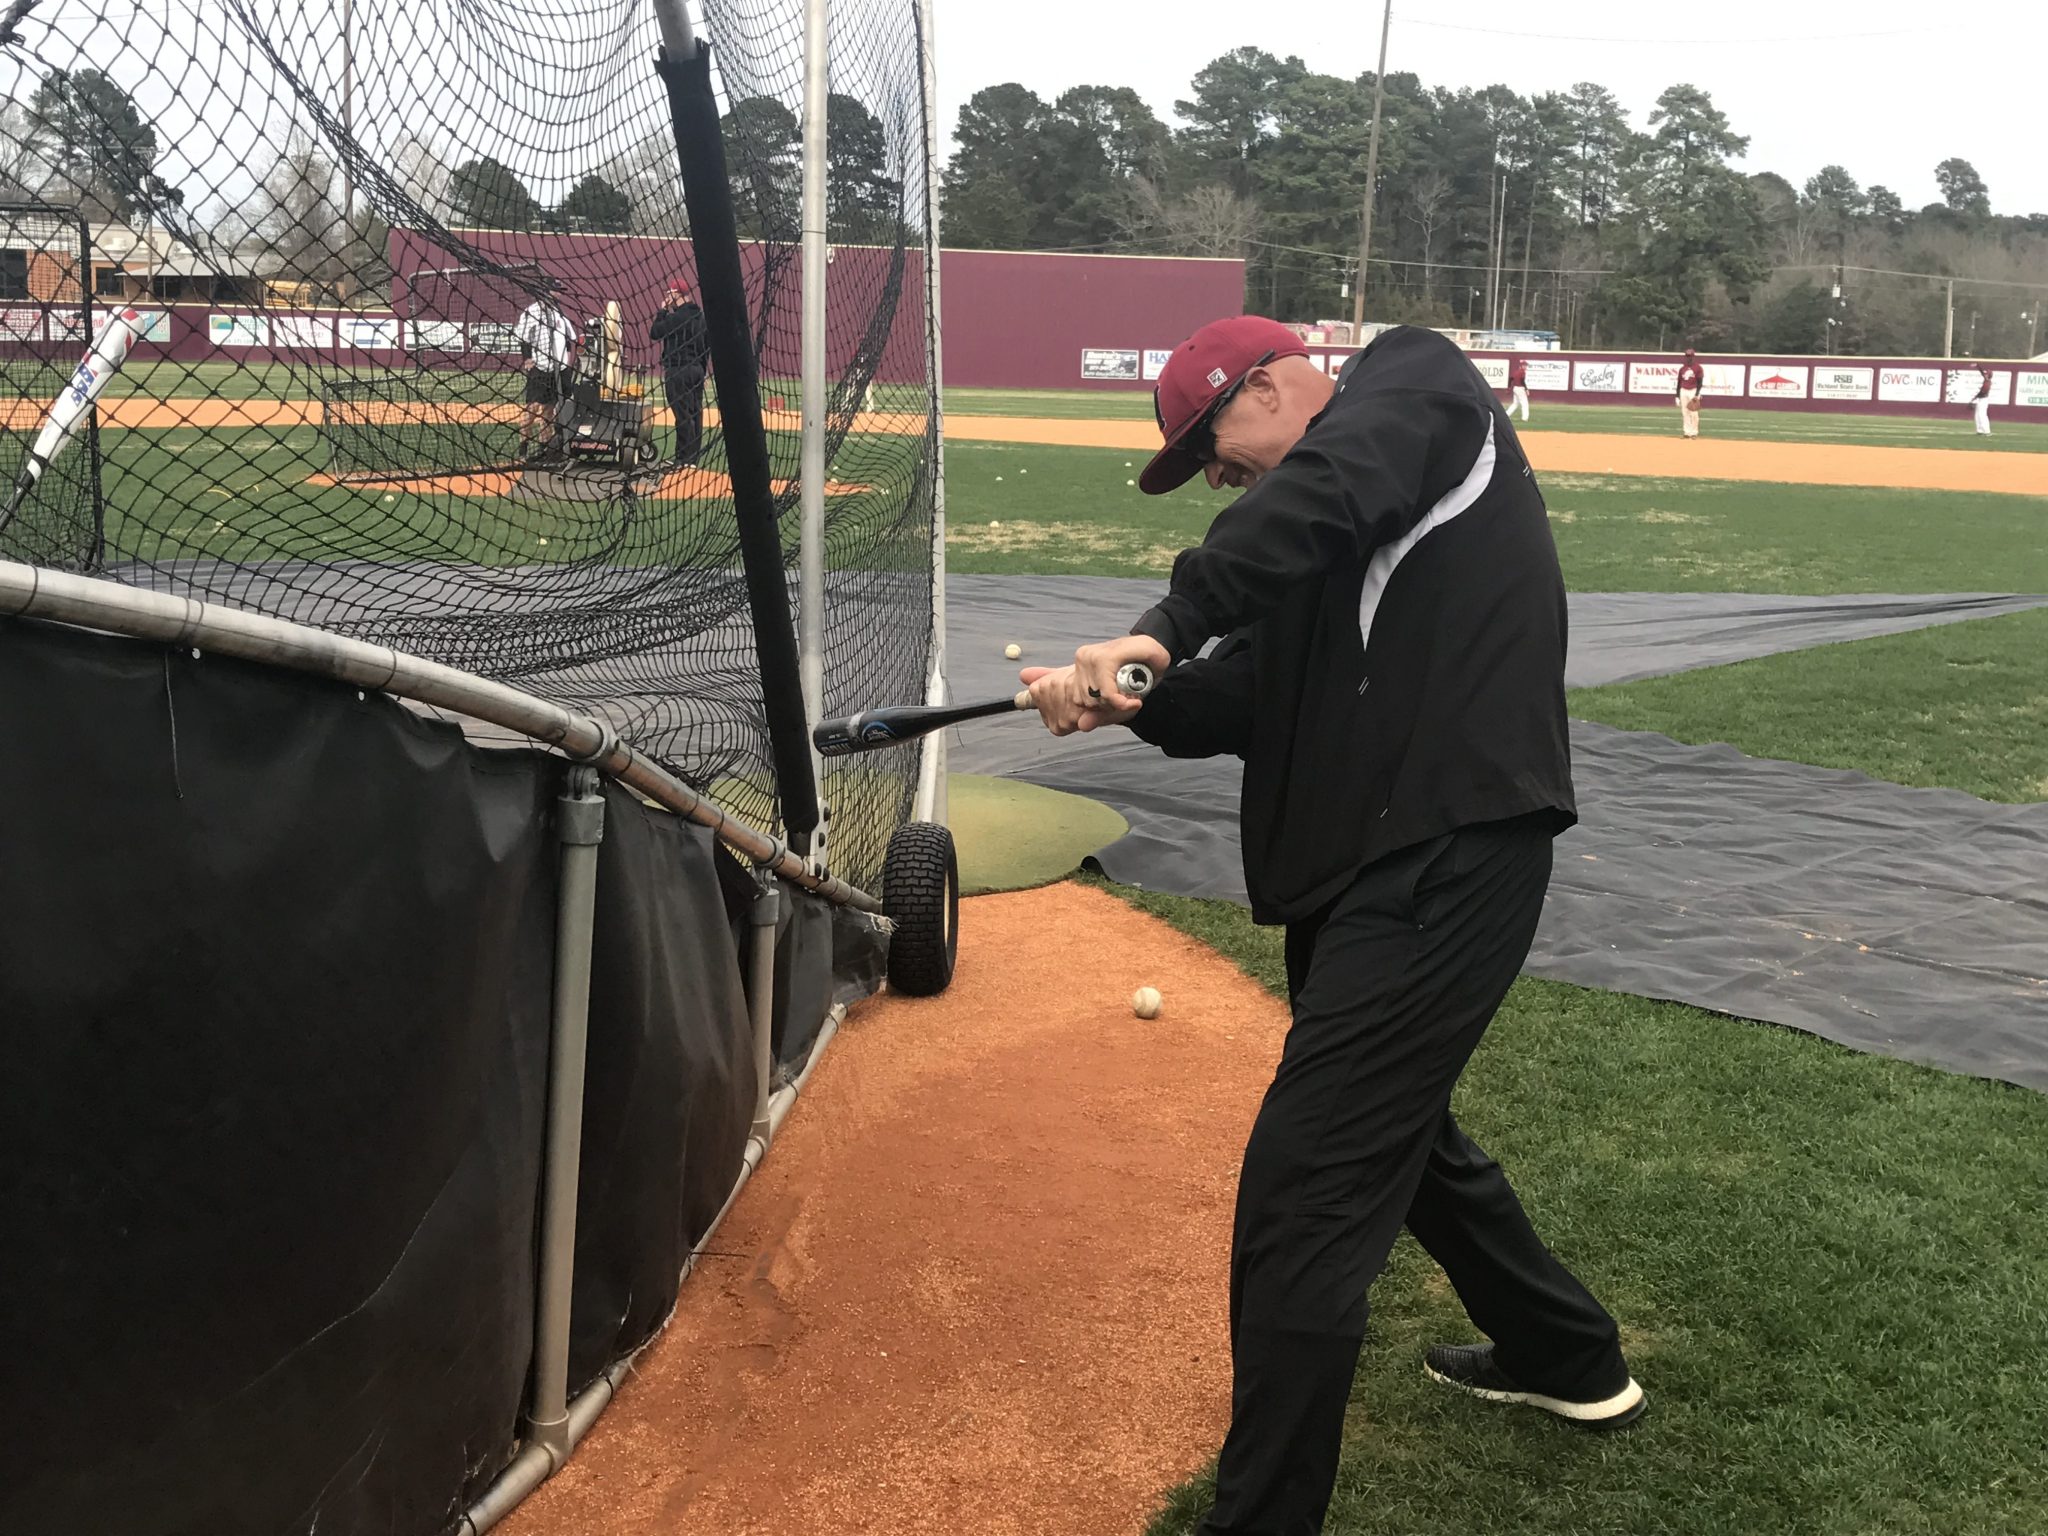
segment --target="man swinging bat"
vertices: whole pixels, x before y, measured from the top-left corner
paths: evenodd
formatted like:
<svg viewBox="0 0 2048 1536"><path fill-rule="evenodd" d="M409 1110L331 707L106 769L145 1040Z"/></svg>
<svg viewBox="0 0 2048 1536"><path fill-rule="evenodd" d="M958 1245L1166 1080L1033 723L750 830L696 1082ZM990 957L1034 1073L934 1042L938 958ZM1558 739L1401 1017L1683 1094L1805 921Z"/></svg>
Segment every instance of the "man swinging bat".
<svg viewBox="0 0 2048 1536"><path fill-rule="evenodd" d="M1563 684L1566 597L1540 491L1495 395L1455 345L1427 329L1389 330L1330 380L1287 328L1250 316L1205 325L1171 355L1154 396L1164 444L1139 481L1153 495L1203 474L1211 487L1244 489L1174 566L1170 593L1122 638L1081 647L1072 666L1019 674L1054 735L1123 724L1170 755L1243 757L1242 850L1255 919L1285 926L1292 1026L1244 1154L1229 1275L1234 1402L1206 1536L1305 1536L1322 1528L1371 1287L1404 1223L1443 1268L1487 1344L1432 1347L1423 1366L1432 1379L1488 1400L1530 1404L1584 1427L1620 1428L1645 1411L1609 1314L1538 1238L1504 1174L1451 1118L1452 1088L1529 951L1550 874L1553 837L1575 821ZM1137 663L1159 674L1142 701L1118 689L1117 670Z"/></svg>

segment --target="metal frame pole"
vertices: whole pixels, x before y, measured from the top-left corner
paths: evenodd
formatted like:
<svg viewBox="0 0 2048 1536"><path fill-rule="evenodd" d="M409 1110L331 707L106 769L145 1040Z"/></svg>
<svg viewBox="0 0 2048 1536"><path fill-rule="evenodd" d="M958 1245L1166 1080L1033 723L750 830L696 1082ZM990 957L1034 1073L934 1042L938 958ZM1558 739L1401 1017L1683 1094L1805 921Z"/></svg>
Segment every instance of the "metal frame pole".
<svg viewBox="0 0 2048 1536"><path fill-rule="evenodd" d="M557 1469L572 1449L567 1382L598 848L603 836L604 806L598 773L585 765L570 768L557 807L557 837L561 844L554 977L554 997L543 1174L532 1397L528 1417L528 1440L546 1452Z"/></svg>
<svg viewBox="0 0 2048 1536"><path fill-rule="evenodd" d="M1365 315L1365 294L1374 217L1377 165L1392 0L1386 0L1375 85L1373 113L1369 141L1367 180L1362 218L1358 276L1354 296L1352 341L1354 345L1363 345L1362 329Z"/></svg>
<svg viewBox="0 0 2048 1536"><path fill-rule="evenodd" d="M801 378L799 616L800 672L808 723L813 729L824 716L824 539L825 535L828 216L826 179L829 84L827 0L805 0L805 85L802 136L802 209ZM813 749L814 771L822 792L824 766ZM830 826L821 817L820 836Z"/></svg>
<svg viewBox="0 0 2048 1536"><path fill-rule="evenodd" d="M932 577L933 637L926 703L938 706L949 701L946 668L946 536L941 276L942 254L933 0L914 0L921 56L922 100L926 147L926 211L925 276L930 419L928 449L932 466L934 509L931 559ZM946 732L934 732L925 739L913 816L918 821L946 824L949 814Z"/></svg>
<svg viewBox="0 0 2048 1536"><path fill-rule="evenodd" d="M830 900L874 915L883 912L879 899L821 871L778 839L739 820L621 740L613 726L513 688L404 652L251 612L0 559L0 616L16 615L212 651L337 680L448 710L528 736L627 785L672 811L710 829L735 852Z"/></svg>
<svg viewBox="0 0 2048 1536"><path fill-rule="evenodd" d="M776 946L781 895L772 880L764 880L749 915L751 934L750 955L753 1040L757 1087L751 1137L760 1144L760 1154L765 1155L773 1135L770 1106L773 1070L772 1035Z"/></svg>

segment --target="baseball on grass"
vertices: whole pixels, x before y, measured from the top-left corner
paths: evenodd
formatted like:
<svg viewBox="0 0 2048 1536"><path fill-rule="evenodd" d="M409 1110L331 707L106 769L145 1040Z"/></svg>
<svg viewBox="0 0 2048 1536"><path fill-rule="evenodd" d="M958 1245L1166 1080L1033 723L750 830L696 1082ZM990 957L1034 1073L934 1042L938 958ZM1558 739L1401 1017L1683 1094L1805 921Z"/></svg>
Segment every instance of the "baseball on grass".
<svg viewBox="0 0 2048 1536"><path fill-rule="evenodd" d="M1148 986L1137 988L1131 999L1133 1011L1140 1019L1151 1019L1157 1017L1162 1008L1162 996L1158 989Z"/></svg>
<svg viewBox="0 0 2048 1536"><path fill-rule="evenodd" d="M1015 660L1020 658L1022 653L1021 648L1018 644L1012 643L1006 646L1004 653L1007 659Z"/></svg>

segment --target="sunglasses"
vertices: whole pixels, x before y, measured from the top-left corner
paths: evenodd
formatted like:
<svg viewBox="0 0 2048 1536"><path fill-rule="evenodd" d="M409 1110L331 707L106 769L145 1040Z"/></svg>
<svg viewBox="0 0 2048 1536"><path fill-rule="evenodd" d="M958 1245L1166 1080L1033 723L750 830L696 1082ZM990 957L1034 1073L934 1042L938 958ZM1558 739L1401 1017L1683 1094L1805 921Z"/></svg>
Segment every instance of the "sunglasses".
<svg viewBox="0 0 2048 1536"><path fill-rule="evenodd" d="M1214 430L1216 422L1242 389L1251 372L1272 362L1277 353L1269 350L1209 405L1183 442L1183 447L1200 466L1214 462L1216 452Z"/></svg>

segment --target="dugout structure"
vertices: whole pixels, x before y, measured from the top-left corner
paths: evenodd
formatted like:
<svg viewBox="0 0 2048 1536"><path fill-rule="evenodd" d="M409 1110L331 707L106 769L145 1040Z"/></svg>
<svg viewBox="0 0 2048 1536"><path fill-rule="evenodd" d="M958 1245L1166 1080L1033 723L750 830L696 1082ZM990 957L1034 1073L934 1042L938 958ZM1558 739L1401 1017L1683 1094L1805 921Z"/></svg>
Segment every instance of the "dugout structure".
<svg viewBox="0 0 2048 1536"><path fill-rule="evenodd" d="M86 223L77 208L45 203L0 203L0 495L0 538L39 564L67 570L93 570L100 557L104 513L97 408L88 407L64 449L42 465L30 459L55 401L73 384L73 376L96 331Z"/></svg>
<svg viewBox="0 0 2048 1536"><path fill-rule="evenodd" d="M13 1285L0 1350L47 1394L18 1423L17 1476L0 1484L0 1530L480 1533L566 1458L672 1307L675 1290L780 1126L846 1003L879 986L906 928L941 923L945 966L916 945L923 985L951 974L942 744L820 765L807 726L871 703L943 697L943 558L929 14L920 0L609 0L540 9L512 0L320 0L284 11L247 0L17 0L0 14L0 159L37 208L0 251L69 250L72 288L36 300L40 355L10 341L8 443L34 438L110 312L133 338L0 540L0 704L22 749L0 756L0 783L26 814L0 832L0 1013L13 1055L0 1110L15 1139L0 1214ZM670 433L654 317L676 282L699 294L713 357L699 461L526 463L521 313L550 304L602 352L593 389L650 401L649 426Z"/></svg>

